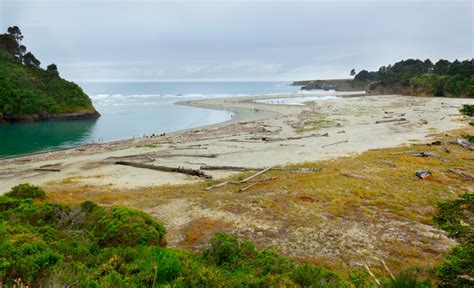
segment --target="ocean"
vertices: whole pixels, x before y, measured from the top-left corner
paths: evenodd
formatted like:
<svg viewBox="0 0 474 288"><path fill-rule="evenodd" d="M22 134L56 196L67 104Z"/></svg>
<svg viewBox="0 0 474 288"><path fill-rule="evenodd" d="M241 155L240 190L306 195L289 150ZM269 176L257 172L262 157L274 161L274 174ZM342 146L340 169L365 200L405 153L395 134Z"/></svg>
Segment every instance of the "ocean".
<svg viewBox="0 0 474 288"><path fill-rule="evenodd" d="M78 83L93 101L95 107L101 114L100 119L37 122L31 123L15 123L7 125L0 125L0 157L11 156L72 147L89 143L97 143L141 137L145 134L154 134L166 133L223 122L231 119L232 112L228 111L206 109L174 105L179 101L203 98L218 97L228 97L254 95L277 95L300 92L298 86L291 86L289 82L120 82L108 83L91 82L87 83Z"/></svg>

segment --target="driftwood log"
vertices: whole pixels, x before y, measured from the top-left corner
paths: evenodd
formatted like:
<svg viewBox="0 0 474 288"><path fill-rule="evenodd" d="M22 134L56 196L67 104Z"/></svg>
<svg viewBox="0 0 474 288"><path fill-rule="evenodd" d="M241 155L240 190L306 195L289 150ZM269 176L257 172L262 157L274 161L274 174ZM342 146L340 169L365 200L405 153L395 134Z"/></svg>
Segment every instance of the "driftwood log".
<svg viewBox="0 0 474 288"><path fill-rule="evenodd" d="M343 143L348 143L348 140L342 140L344 141L340 141L329 144L323 145L322 148L325 148L326 147L335 145Z"/></svg>
<svg viewBox="0 0 474 288"><path fill-rule="evenodd" d="M455 139L457 140L450 142L453 144L457 144L462 147L468 150L473 151L474 151L474 148L470 142L462 139Z"/></svg>
<svg viewBox="0 0 474 288"><path fill-rule="evenodd" d="M54 164L49 164L43 165L38 168L34 169L36 171L42 171L55 172L59 172L61 171L60 167L61 163L58 163Z"/></svg>
<svg viewBox="0 0 474 288"><path fill-rule="evenodd" d="M474 176L470 175L459 169L453 168L449 168L448 171L461 177L468 181L474 181Z"/></svg>
<svg viewBox="0 0 474 288"><path fill-rule="evenodd" d="M149 169L158 171L169 172L180 173L188 175L200 177L208 179L212 179L213 178L209 175L205 174L204 172L200 170L184 168L180 167L170 167L153 165L133 162L125 161L117 161L113 163L115 164L129 166L140 168Z"/></svg>
<svg viewBox="0 0 474 288"><path fill-rule="evenodd" d="M240 181L227 181L217 184L213 185L204 189L207 191L216 188L225 186L229 184L235 184L237 185L245 183L265 173L271 169L272 169L272 167L268 167ZM246 187L246 189L242 191L244 191L250 188L251 187ZM249 186L253 186L255 185L251 185Z"/></svg>
<svg viewBox="0 0 474 288"><path fill-rule="evenodd" d="M260 168L233 166L219 166L203 165L199 167L202 170L219 170L240 171L244 171L263 170L267 168ZM304 173L317 172L321 171L321 168L271 168L271 170L284 171L288 171L298 173Z"/></svg>
<svg viewBox="0 0 474 288"><path fill-rule="evenodd" d="M33 170L38 171L42 171L55 172L59 172L62 170L58 168L37 168Z"/></svg>
<svg viewBox="0 0 474 288"><path fill-rule="evenodd" d="M392 122L396 122L407 121L407 119L405 118L396 118L398 119L383 120L379 120L375 122L375 124L388 123Z"/></svg>

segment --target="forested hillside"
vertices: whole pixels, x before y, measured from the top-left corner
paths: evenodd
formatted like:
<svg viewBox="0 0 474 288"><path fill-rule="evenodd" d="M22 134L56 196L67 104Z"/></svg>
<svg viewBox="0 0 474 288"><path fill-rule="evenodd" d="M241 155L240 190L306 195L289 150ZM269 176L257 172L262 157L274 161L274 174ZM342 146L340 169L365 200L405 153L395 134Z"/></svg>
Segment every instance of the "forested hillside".
<svg viewBox="0 0 474 288"><path fill-rule="evenodd" d="M56 64L48 65L46 71L40 67L40 62L31 52L27 52L27 48L22 43L23 37L19 28L15 26L8 29L8 33L0 35L0 123L24 121L34 121L56 119L94 118L100 115L94 108L91 101L78 85L60 78Z"/></svg>
<svg viewBox="0 0 474 288"><path fill-rule="evenodd" d="M456 60L452 62L442 59L434 64L428 58L424 61L416 59L403 60L392 65L379 67L378 71L372 71L362 70L356 74L355 69L352 69L350 75L355 76L353 80L348 79L340 80L326 80L296 81L292 85L303 85L302 90L321 89L328 87L337 91L347 91L364 90L369 94L396 94L422 96L466 97L474 97L474 64L473 60L468 60L460 61ZM345 85L332 85L340 82Z"/></svg>

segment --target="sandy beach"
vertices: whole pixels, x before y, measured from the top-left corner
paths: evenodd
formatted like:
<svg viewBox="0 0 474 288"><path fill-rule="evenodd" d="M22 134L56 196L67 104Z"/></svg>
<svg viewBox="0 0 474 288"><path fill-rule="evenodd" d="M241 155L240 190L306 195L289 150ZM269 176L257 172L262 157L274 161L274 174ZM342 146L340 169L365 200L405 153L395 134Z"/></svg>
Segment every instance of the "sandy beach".
<svg viewBox="0 0 474 288"><path fill-rule="evenodd" d="M302 105L282 105L255 103L257 99L274 99L279 97L238 97L187 101L177 104L214 109L223 109L236 112L233 119L225 123L172 133L167 136L119 141L101 144L88 145L66 150L1 160L0 193L4 193L17 184L27 182L41 186L74 180L82 185L107 186L126 189L173 184L190 183L203 180L197 177L112 164L111 159L136 159L144 156L155 159L153 165L198 169L203 165L258 167L278 166L326 159L358 153L371 149L385 148L430 141L430 135L462 127L467 124L460 122L459 108L465 103L474 104L474 99L438 98L403 96L354 96L359 93L335 93L331 95L342 96L335 99L313 101ZM215 179L226 177L236 172L224 171L205 171ZM54 167L53 171L37 171L45 168ZM284 94L278 98L292 97Z"/></svg>

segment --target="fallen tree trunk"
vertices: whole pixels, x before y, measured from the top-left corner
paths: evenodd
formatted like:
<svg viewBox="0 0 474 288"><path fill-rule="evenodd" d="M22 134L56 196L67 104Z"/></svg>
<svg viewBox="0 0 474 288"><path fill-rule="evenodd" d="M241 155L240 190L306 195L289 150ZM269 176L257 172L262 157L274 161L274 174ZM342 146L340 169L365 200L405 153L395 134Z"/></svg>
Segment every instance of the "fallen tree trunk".
<svg viewBox="0 0 474 288"><path fill-rule="evenodd" d="M462 139L456 139L456 141L453 141L450 143L457 144L462 147L468 150L473 151L474 151L474 148L470 142Z"/></svg>
<svg viewBox="0 0 474 288"><path fill-rule="evenodd" d="M190 169L178 167L173 167L159 166L140 163L124 161L116 161L114 164L130 166L134 167L139 168L149 169L158 171L169 172L180 173L188 175L200 177L208 179L212 179L213 178L209 175L205 174L204 172L200 170Z"/></svg>
<svg viewBox="0 0 474 288"><path fill-rule="evenodd" d="M58 168L37 168L33 170L38 171L42 171L55 172L59 172L62 170Z"/></svg>
<svg viewBox="0 0 474 288"><path fill-rule="evenodd" d="M271 169L272 169L272 167L268 167L240 181L227 181L217 184L213 185L204 189L207 191L216 188L225 186L229 184L236 184L236 185L245 183L265 173ZM250 188L249 186L247 189Z"/></svg>
<svg viewBox="0 0 474 288"><path fill-rule="evenodd" d="M474 176L468 174L463 171L460 170L455 168L449 168L448 171L461 177L468 181L474 181Z"/></svg>
<svg viewBox="0 0 474 288"><path fill-rule="evenodd" d="M405 118L396 118L398 119L383 120L379 120L375 122L375 124L388 123L392 122L396 122L407 121L407 119Z"/></svg>
<svg viewBox="0 0 474 288"><path fill-rule="evenodd" d="M219 166L203 165L199 167L202 170L219 170L240 171L248 171L259 170L263 170L266 168L251 167L229 166ZM321 171L321 168L271 168L271 170L284 171L288 171L297 173L299 172L304 173L317 172Z"/></svg>
<svg viewBox="0 0 474 288"><path fill-rule="evenodd" d="M348 143L348 140L343 140L345 141L340 141L333 143L321 146L323 147L321 148L325 148L326 147L335 145L343 143Z"/></svg>

